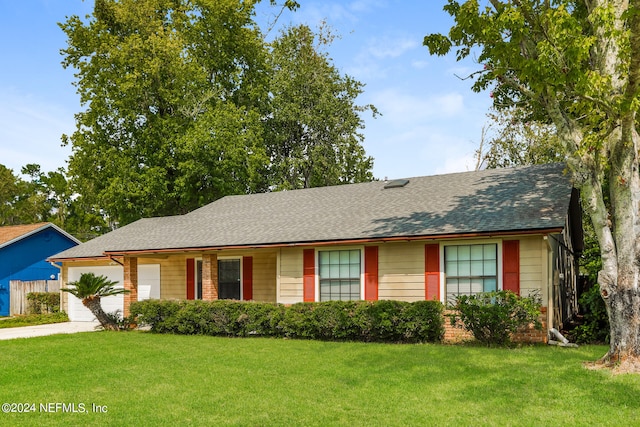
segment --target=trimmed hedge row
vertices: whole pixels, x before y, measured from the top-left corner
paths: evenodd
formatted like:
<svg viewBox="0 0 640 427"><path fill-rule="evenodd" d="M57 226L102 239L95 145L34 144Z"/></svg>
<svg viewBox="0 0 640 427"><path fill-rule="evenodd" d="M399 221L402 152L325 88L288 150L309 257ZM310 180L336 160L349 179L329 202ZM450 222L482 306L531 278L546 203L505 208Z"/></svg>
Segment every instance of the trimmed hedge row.
<svg viewBox="0 0 640 427"><path fill-rule="evenodd" d="M335 301L315 303L299 303L286 307L280 304L233 301L193 301L148 300L131 303L131 316L137 318L138 323L151 326L151 332L162 333L190 334L243 337L250 336L279 337L340 341L391 342L436 342L441 340L444 334L443 306L440 302L432 301L407 302L384 300L372 302L364 301Z"/></svg>

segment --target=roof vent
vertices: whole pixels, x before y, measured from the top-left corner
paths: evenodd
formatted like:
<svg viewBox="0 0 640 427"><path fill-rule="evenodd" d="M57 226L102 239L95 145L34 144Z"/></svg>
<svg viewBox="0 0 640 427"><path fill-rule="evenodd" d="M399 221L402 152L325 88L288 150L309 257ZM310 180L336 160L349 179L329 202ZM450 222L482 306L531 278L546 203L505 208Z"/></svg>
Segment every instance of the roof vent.
<svg viewBox="0 0 640 427"><path fill-rule="evenodd" d="M384 189L394 188L398 188L406 186L409 182L409 179L397 179L389 182L385 184Z"/></svg>

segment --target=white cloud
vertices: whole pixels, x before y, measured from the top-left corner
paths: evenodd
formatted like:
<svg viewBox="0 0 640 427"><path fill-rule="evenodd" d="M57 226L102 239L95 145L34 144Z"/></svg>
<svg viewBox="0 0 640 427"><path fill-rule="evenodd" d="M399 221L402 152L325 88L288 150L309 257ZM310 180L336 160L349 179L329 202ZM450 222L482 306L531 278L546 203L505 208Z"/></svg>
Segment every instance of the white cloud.
<svg viewBox="0 0 640 427"><path fill-rule="evenodd" d="M419 43L414 39L407 36L391 37L393 36L387 36L383 37L375 37L369 41L369 45L366 52L377 59L396 58L413 49L419 46Z"/></svg>
<svg viewBox="0 0 640 427"><path fill-rule="evenodd" d="M357 0L350 3L348 7L351 11L360 13L373 11L378 8L384 7L387 5L387 1L376 0Z"/></svg>
<svg viewBox="0 0 640 427"><path fill-rule="evenodd" d="M372 102L379 110L383 114L380 120L387 121L394 125L401 125L422 123L439 118L455 116L462 113L464 109L464 99L462 95L458 93L449 93L424 97L403 93L394 89L388 89L371 94Z"/></svg>

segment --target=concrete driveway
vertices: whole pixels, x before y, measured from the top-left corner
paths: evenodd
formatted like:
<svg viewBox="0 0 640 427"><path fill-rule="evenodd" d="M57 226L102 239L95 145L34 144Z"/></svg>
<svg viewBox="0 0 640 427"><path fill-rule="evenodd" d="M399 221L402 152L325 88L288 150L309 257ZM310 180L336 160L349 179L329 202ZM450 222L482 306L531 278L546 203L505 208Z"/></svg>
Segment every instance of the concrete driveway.
<svg viewBox="0 0 640 427"><path fill-rule="evenodd" d="M52 324L42 325L0 329L0 340L6 340L20 338L27 338L58 334L68 334L82 332L88 332L95 331L99 324L96 320L95 322L68 322Z"/></svg>

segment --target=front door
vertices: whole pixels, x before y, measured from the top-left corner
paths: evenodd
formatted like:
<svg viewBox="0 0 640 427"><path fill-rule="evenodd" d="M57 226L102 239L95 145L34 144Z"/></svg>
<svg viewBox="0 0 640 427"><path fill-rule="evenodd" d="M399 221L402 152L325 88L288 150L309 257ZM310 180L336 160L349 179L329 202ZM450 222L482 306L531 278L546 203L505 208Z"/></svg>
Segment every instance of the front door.
<svg viewBox="0 0 640 427"><path fill-rule="evenodd" d="M240 259L218 259L218 285L219 299L230 299L241 300L241 270Z"/></svg>

